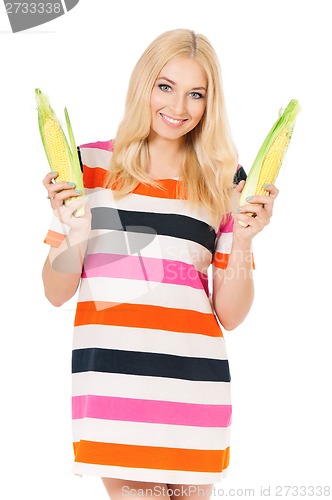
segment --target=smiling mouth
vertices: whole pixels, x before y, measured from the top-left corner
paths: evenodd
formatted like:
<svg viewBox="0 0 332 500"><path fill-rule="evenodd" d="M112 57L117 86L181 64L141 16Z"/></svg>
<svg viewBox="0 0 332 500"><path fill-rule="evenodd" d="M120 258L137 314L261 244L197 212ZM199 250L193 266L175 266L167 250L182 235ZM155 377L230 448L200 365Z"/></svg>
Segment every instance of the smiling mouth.
<svg viewBox="0 0 332 500"><path fill-rule="evenodd" d="M172 118L168 116L161 113L160 114L160 115L164 121L171 125L176 126L180 125L186 121L188 120L186 119L180 119L180 120Z"/></svg>

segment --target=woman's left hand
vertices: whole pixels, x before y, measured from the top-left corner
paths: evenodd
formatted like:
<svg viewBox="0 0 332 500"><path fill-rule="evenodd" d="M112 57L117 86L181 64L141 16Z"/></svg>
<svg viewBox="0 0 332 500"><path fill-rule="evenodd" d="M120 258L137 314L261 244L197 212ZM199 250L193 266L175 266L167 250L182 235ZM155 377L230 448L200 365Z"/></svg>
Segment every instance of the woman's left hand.
<svg viewBox="0 0 332 500"><path fill-rule="evenodd" d="M265 189L271 194L264 196L254 195L247 200L247 202L232 213L234 220L234 235L242 239L249 240L253 238L257 234L267 225L269 224L273 211L274 202L280 191L273 185L271 184ZM241 181L236 188L239 196L244 186L245 181ZM246 215L246 211L255 215L254 216Z"/></svg>

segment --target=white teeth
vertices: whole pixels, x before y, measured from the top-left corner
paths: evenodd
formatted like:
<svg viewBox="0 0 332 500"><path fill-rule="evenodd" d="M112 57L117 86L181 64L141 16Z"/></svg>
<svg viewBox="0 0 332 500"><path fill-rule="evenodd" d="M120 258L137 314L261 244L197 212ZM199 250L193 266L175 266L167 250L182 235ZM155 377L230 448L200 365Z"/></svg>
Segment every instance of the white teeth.
<svg viewBox="0 0 332 500"><path fill-rule="evenodd" d="M176 120L166 116L162 114L163 118L167 121L174 124L178 124L183 122L183 120Z"/></svg>

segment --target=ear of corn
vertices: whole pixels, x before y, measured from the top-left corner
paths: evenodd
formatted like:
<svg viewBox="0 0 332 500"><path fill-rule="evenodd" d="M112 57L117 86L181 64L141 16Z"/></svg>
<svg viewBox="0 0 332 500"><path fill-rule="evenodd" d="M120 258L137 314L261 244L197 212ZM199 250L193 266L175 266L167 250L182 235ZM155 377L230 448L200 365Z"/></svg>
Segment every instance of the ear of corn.
<svg viewBox="0 0 332 500"><path fill-rule="evenodd" d="M252 166L248 174L245 185L241 193L239 202L241 206L246 203L246 197L254 195L269 195L268 191L263 188L264 184L274 184L278 175L291 139L297 115L301 109L298 101L293 99L284 110L279 109L279 117L273 126L262 145Z"/></svg>
<svg viewBox="0 0 332 500"><path fill-rule="evenodd" d="M84 190L82 174L76 145L67 109L64 110L70 142L70 146L68 142L60 122L55 113L50 105L48 97L36 88L36 96L38 115L38 119L40 134L44 148L50 167L52 171L57 171L59 174L55 181L58 182L68 181L77 184L75 188L83 192L77 197L72 197L66 200L66 204L79 198L84 196ZM80 216L84 215L84 206L75 211L75 216Z"/></svg>

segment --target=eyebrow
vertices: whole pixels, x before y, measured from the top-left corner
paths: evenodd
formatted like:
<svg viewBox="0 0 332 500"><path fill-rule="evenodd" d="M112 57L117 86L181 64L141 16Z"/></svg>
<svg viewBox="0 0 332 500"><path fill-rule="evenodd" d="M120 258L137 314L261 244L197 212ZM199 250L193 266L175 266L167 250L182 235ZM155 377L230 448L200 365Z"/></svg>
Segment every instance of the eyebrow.
<svg viewBox="0 0 332 500"><path fill-rule="evenodd" d="M176 83L170 79L166 77L159 77L157 80L157 81L162 80L166 81L173 85L176 85ZM202 90L206 91L208 90L204 87L195 87L190 90Z"/></svg>

